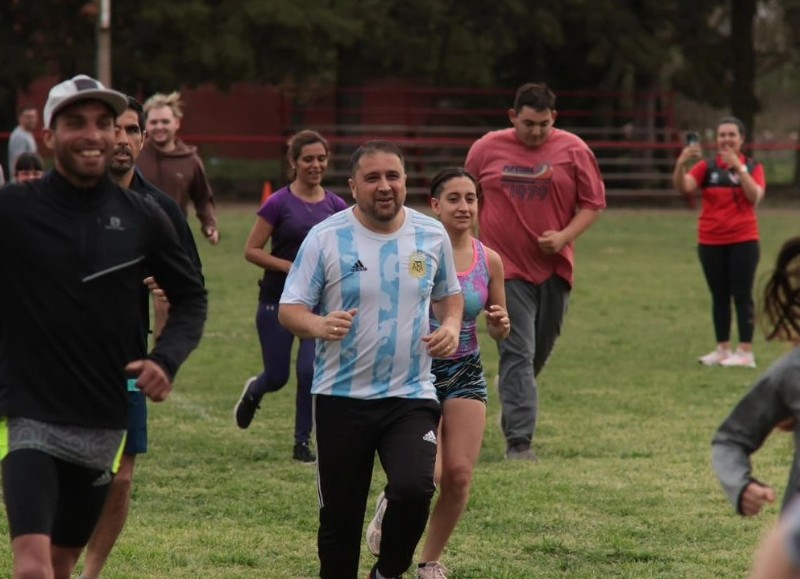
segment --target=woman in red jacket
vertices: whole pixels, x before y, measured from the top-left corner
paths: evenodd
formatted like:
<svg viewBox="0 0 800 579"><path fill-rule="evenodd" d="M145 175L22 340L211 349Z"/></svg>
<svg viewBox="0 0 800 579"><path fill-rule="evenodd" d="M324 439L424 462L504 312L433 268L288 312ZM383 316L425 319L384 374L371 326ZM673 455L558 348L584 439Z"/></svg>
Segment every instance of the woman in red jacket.
<svg viewBox="0 0 800 579"><path fill-rule="evenodd" d="M680 152L673 175L673 184L679 192L689 195L700 189L702 193L702 210L699 218L698 237L698 254L712 297L713 320L717 344L717 349L699 358L699 362L707 366L746 367L754 368L756 364L752 349L754 326L753 284L759 257L759 235L755 207L764 195L766 183L763 166L744 156L741 151L745 138L745 131L742 122L732 116L719 120L716 131L717 152L711 160L701 160L702 150L699 144L690 144ZM730 336L731 316L731 300L735 306L740 343L734 352L731 346ZM687 172L687 162L700 158Z"/></svg>

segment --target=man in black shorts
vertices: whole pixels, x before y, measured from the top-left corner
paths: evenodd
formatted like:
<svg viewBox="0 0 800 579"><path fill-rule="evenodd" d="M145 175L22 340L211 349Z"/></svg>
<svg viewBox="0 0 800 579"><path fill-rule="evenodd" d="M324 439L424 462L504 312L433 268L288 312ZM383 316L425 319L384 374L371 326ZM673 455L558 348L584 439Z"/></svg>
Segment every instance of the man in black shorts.
<svg viewBox="0 0 800 579"><path fill-rule="evenodd" d="M0 445L3 489L14 557L13 576L68 578L95 525L119 460L127 426L126 379L136 377L136 387L155 402L168 398L177 369L199 342L206 313L206 295L201 278L187 256L166 216L152 201L114 184L107 171L114 145L116 117L127 109L127 97L82 74L52 87L44 111L44 142L54 153L55 169L39 180L7 186L0 194L0 274L4 294L0 304ZM141 297L142 279L152 273L171 298L170 318L151 354L134 356L140 343L141 311L133 306Z"/></svg>
<svg viewBox="0 0 800 579"><path fill-rule="evenodd" d="M146 396L135 386L136 379L128 379L127 384L129 408L128 425L124 450L103 510L87 546L81 579L93 579L99 577L111 551L125 525L129 511L133 474L137 455L146 453L148 441ZM202 275L202 266L192 233L184 215L177 202L143 178L135 165L143 146L146 136L143 107L135 98L127 96L127 110L116 118L117 131L109 172L113 181L155 202L166 214L176 231L180 242L198 273ZM137 334L139 339L134 358L146 355L150 330L149 291L142 283L140 306L141 326Z"/></svg>

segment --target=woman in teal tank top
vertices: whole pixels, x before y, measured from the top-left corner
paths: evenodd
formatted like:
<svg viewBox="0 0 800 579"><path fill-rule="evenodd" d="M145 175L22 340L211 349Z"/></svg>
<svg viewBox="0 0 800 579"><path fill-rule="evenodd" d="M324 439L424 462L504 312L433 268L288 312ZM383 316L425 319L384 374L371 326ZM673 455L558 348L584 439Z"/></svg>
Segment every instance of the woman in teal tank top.
<svg viewBox="0 0 800 579"><path fill-rule="evenodd" d="M439 559L467 504L473 471L480 452L486 418L487 387L480 356L477 322L483 311L487 332L495 340L505 339L510 330L510 321L506 310L503 265L500 256L474 237L480 194L476 179L463 168L448 168L439 172L431 181L431 206L447 230L453 247L455 263L465 300L465 307L458 348L454 354L446 358L433 360L432 370L442 408L436 469L436 478L439 494L429 522L428 532L417 573L419 578L445 577L445 570ZM432 314L431 325L437 324Z"/></svg>

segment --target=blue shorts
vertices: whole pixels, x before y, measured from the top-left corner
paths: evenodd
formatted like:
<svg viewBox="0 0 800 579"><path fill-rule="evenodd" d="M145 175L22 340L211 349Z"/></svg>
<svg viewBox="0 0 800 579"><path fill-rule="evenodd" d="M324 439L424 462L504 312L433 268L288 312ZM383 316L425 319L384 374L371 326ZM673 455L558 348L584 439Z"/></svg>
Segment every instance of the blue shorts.
<svg viewBox="0 0 800 579"><path fill-rule="evenodd" d="M478 400L487 403L488 397L487 387L479 351L459 358L451 359L445 359L433 358L431 370L435 377L434 383L440 403L448 399L456 398Z"/></svg>
<svg viewBox="0 0 800 579"><path fill-rule="evenodd" d="M147 445L148 441L147 432L147 413L146 396L135 387L136 380L131 378L128 382L128 428L126 438L125 447L123 453L129 455L143 454L147 452Z"/></svg>

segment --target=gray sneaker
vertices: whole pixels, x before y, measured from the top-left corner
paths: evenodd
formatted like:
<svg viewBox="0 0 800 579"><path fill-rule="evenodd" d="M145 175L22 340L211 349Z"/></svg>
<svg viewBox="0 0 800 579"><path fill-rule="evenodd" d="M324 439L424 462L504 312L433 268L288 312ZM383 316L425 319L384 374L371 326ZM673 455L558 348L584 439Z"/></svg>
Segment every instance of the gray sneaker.
<svg viewBox="0 0 800 579"><path fill-rule="evenodd" d="M505 455L506 460L537 462L538 458L534 452L531 449L530 445L525 443L516 443L508 446Z"/></svg>
<svg viewBox="0 0 800 579"><path fill-rule="evenodd" d="M431 561L422 566L417 567L417 579L447 579L448 569L438 561Z"/></svg>
<svg viewBox="0 0 800 579"><path fill-rule="evenodd" d="M367 545L370 552L375 556L380 555L380 547L382 535L382 521L388 502L383 491L379 495L376 504L376 510L373 518L369 523L366 534Z"/></svg>

